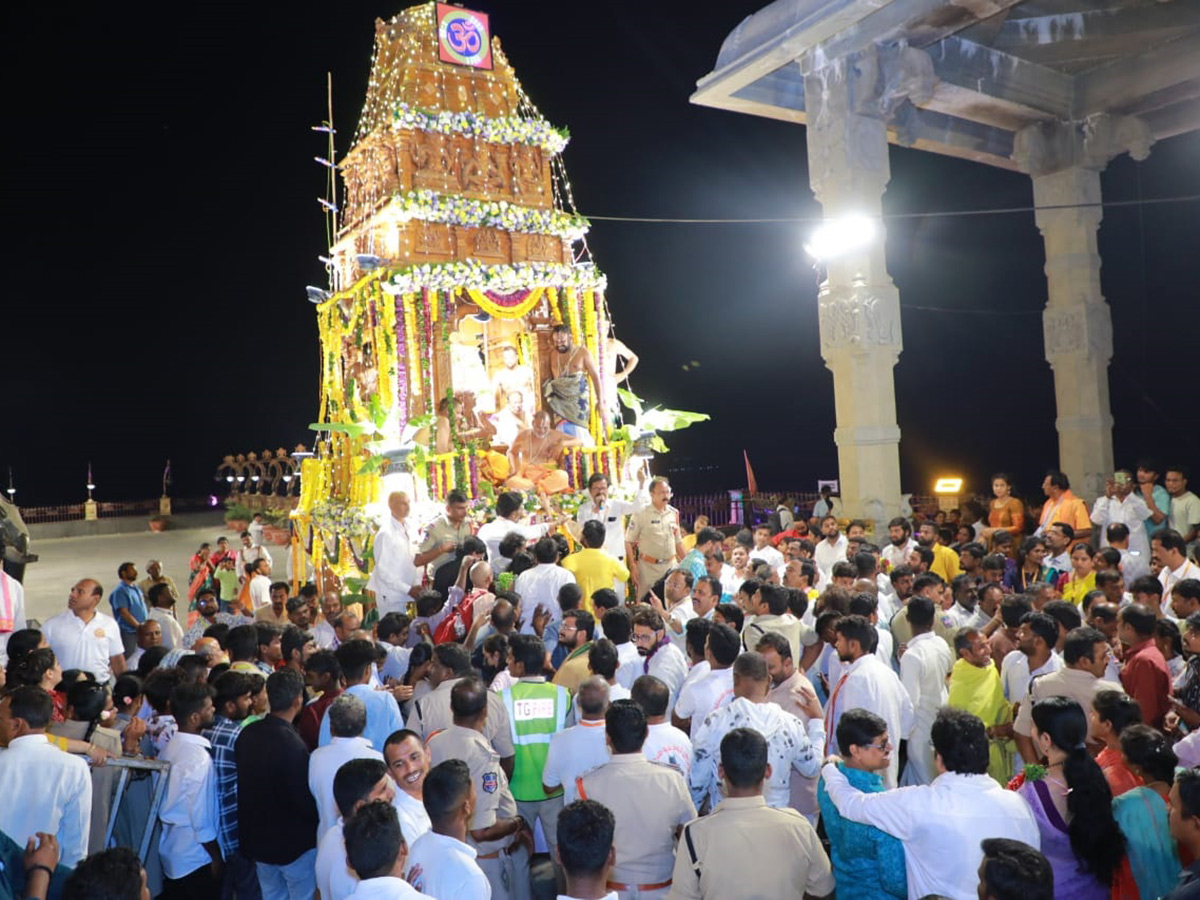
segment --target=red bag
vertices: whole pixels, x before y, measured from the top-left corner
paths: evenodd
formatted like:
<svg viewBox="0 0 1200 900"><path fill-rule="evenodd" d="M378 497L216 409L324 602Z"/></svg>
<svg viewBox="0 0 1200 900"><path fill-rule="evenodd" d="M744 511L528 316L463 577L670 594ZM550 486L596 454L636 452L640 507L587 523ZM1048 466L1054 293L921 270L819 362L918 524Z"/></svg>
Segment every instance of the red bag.
<svg viewBox="0 0 1200 900"><path fill-rule="evenodd" d="M470 629L473 619L474 602L479 597L485 595L485 591L474 590L465 596L459 604L438 626L433 635L433 644L439 644L463 641Z"/></svg>

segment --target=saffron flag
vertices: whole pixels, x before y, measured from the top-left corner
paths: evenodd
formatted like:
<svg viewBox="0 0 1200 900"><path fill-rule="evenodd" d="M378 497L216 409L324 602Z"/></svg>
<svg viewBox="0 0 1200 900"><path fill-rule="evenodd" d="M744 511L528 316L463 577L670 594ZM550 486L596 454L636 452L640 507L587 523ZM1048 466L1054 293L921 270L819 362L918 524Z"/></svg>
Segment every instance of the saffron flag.
<svg viewBox="0 0 1200 900"><path fill-rule="evenodd" d="M757 482L750 462L748 457L748 453L744 450L743 452L746 470L747 486L748 493L753 494L758 494L758 489Z"/></svg>

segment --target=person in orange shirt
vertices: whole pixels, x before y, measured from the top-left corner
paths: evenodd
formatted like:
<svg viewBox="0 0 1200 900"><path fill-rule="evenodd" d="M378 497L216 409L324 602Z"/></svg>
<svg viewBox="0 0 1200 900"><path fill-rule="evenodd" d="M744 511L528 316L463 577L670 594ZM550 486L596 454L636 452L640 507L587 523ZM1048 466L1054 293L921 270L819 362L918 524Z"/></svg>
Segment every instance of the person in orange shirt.
<svg viewBox="0 0 1200 900"><path fill-rule="evenodd" d="M1137 702L1124 692L1115 689L1098 691L1094 696L1089 716L1092 735L1105 745L1096 758L1096 762L1100 765L1114 797L1141 785L1143 781L1128 768L1121 751L1120 734L1127 726L1142 723L1141 711Z"/></svg>
<svg viewBox="0 0 1200 900"><path fill-rule="evenodd" d="M992 476L992 488L995 499L991 502L988 514L988 525L980 532L980 538L987 542L992 542L996 531L1005 530L1014 538L1018 539L1023 535L1025 516L1023 503L1011 494L1012 484L1010 475L1004 473L998 473Z"/></svg>
<svg viewBox="0 0 1200 900"><path fill-rule="evenodd" d="M1091 533L1092 525L1086 503L1071 492L1069 479L1062 471L1050 470L1044 478L1042 489L1048 499L1042 508L1038 528L1035 534L1042 535L1052 525L1057 522L1063 522L1074 528L1073 540L1087 541Z"/></svg>

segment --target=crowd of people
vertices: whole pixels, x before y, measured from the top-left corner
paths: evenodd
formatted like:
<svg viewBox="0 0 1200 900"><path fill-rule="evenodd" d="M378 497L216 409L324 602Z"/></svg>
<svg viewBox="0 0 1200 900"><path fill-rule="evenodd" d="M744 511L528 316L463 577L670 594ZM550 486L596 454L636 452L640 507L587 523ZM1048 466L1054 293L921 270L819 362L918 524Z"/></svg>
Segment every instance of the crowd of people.
<svg viewBox="0 0 1200 900"><path fill-rule="evenodd" d="M1012 479L996 475L992 500L879 524L844 520L828 491L810 518L787 502L751 528L682 527L666 479L652 478L632 503L610 499L604 476L593 476L571 529L524 523L520 495L501 494L495 520L472 533L465 496L451 491L443 514L418 535L405 494L390 495L365 599L271 579L271 559L249 531L240 550L201 548L182 597L159 563L118 565L114 587L86 578L70 588L66 610L30 628L18 582L0 575L0 654L5 662L0 724L0 896L92 898L529 898L551 881L560 898L1079 898L1200 898L1200 500L1187 489L1187 470L1148 463L1115 474L1089 509L1060 471L1046 474L1040 509L1012 498Z"/></svg>

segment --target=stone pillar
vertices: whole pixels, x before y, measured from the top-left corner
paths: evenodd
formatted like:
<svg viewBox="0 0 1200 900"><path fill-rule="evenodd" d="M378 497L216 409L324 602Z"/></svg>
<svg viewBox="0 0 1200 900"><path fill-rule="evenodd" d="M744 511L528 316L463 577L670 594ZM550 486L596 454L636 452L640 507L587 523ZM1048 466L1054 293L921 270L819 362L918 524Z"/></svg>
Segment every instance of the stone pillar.
<svg viewBox="0 0 1200 900"><path fill-rule="evenodd" d="M1054 374L1059 442L1059 468L1068 475L1074 491L1089 502L1104 491L1104 480L1114 469L1108 371L1113 349L1110 311L1101 291L1097 233L1102 218L1100 173L1111 158L1128 149L1135 159L1145 159L1151 142L1148 130L1139 120L1101 116L1084 123L1061 123L1028 127L1017 135L1013 157L1032 178L1037 225L1046 245L1047 302L1043 319L1045 354Z"/></svg>
<svg viewBox="0 0 1200 900"><path fill-rule="evenodd" d="M826 277L818 292L818 314L821 350L827 368L833 373L840 488L845 514L875 521L878 528L900 512L899 429L897 424L893 371L902 348L899 294L886 269L882 198L890 177L886 119L901 97L891 88L900 60L894 56L884 59L874 50L851 59L841 58L830 63L806 58L799 62L804 73L809 180L827 221L855 214L875 220L874 238L859 250L826 262ZM933 66L922 52L905 48L902 53L931 87Z"/></svg>

